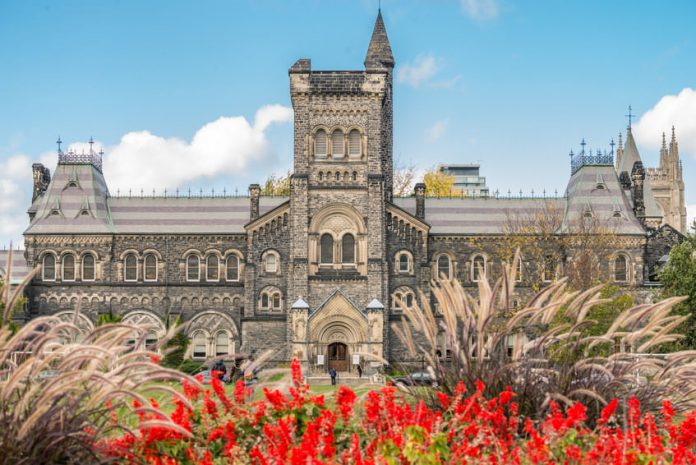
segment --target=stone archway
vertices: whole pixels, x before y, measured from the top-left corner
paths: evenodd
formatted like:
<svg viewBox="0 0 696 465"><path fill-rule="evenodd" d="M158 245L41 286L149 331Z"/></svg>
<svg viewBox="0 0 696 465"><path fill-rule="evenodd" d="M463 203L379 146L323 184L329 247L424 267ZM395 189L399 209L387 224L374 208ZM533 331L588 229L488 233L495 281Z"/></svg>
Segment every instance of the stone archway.
<svg viewBox="0 0 696 465"><path fill-rule="evenodd" d="M352 371L351 355L355 353L367 352L371 341L368 332L368 321L366 315L359 311L347 298L337 291L308 319L308 328L307 351L311 360L317 360L319 356L324 358L323 370L327 370L332 367L339 371Z"/></svg>

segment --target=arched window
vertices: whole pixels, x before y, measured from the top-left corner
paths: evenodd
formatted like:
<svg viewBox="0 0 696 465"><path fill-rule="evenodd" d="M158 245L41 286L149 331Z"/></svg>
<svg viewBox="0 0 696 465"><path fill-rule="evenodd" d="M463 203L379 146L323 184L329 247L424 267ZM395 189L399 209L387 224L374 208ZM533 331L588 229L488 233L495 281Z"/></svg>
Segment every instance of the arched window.
<svg viewBox="0 0 696 465"><path fill-rule="evenodd" d="M321 129L316 132L315 137L315 156L318 157L325 158L327 155L327 136L326 132L322 129Z"/></svg>
<svg viewBox="0 0 696 465"><path fill-rule="evenodd" d="M144 260L144 280L152 282L157 281L158 275L158 260L156 254L150 253L145 255Z"/></svg>
<svg viewBox="0 0 696 465"><path fill-rule="evenodd" d="M281 306L281 297L280 293L275 293L273 294L272 299L272 306L274 310L280 310Z"/></svg>
<svg viewBox="0 0 696 465"><path fill-rule="evenodd" d="M216 356L223 356L229 354L229 334L225 331L221 331L216 334L215 343L215 350Z"/></svg>
<svg viewBox="0 0 696 465"><path fill-rule="evenodd" d="M347 264L351 264L355 263L355 240L353 234L348 233L343 236L342 241L342 263Z"/></svg>
<svg viewBox="0 0 696 465"><path fill-rule="evenodd" d="M200 331L194 334L193 339L193 350L192 354L193 358L207 358L207 343L205 334Z"/></svg>
<svg viewBox="0 0 696 465"><path fill-rule="evenodd" d="M485 279L486 273L486 268L485 258L480 255L476 255L472 262L472 281L477 282L482 279Z"/></svg>
<svg viewBox="0 0 696 465"><path fill-rule="evenodd" d="M62 281L75 281L75 258L72 254L68 254L63 257L62 262Z"/></svg>
<svg viewBox="0 0 696 465"><path fill-rule="evenodd" d="M265 268L265 273L277 273L279 266L279 259L276 253L272 252L267 252L264 260Z"/></svg>
<svg viewBox="0 0 696 465"><path fill-rule="evenodd" d="M55 260L55 256L49 253L49 254L45 255L43 259L42 272L42 280L47 281L55 281L56 277L56 270L55 266L56 262Z"/></svg>
<svg viewBox="0 0 696 465"><path fill-rule="evenodd" d="M215 255L209 255L206 260L206 281L219 281L219 258Z"/></svg>
<svg viewBox="0 0 696 465"><path fill-rule="evenodd" d="M614 280L618 282L626 282L628 279L628 269L627 258L623 255L617 255L614 260Z"/></svg>
<svg viewBox="0 0 696 465"><path fill-rule="evenodd" d="M438 258L437 263L437 278L439 279L444 275L445 279L451 279L451 262L448 256L443 254Z"/></svg>
<svg viewBox="0 0 696 465"><path fill-rule="evenodd" d="M137 258L135 254L131 253L125 256L124 263L124 281L137 281L138 273Z"/></svg>
<svg viewBox="0 0 696 465"><path fill-rule="evenodd" d="M410 309L414 304L415 295L412 289L408 287L401 287L393 294L392 305L393 310L401 310L405 307Z"/></svg>
<svg viewBox="0 0 696 465"><path fill-rule="evenodd" d="M339 128L332 133L332 158L339 159L345 157L345 153L344 134Z"/></svg>
<svg viewBox="0 0 696 465"><path fill-rule="evenodd" d="M227 257L226 268L226 277L227 281L239 281L239 258L235 255L231 255Z"/></svg>
<svg viewBox="0 0 696 465"><path fill-rule="evenodd" d="M268 309L269 307L269 297L268 293L264 292L261 296L261 308L264 309Z"/></svg>
<svg viewBox="0 0 696 465"><path fill-rule="evenodd" d="M82 281L95 281L95 260L93 255L88 254L83 256L82 261Z"/></svg>
<svg viewBox="0 0 696 465"><path fill-rule="evenodd" d="M349 134L349 154L351 158L358 158L362 155L361 138L360 132L356 129L352 129Z"/></svg>
<svg viewBox="0 0 696 465"><path fill-rule="evenodd" d="M192 254L188 256L186 264L187 269L186 271L187 281L200 281L200 258L196 255Z"/></svg>
<svg viewBox="0 0 696 465"><path fill-rule="evenodd" d="M404 250L396 254L396 261L395 266L398 273L403 274L407 274L412 272L413 268L413 261L411 253L408 251Z"/></svg>
<svg viewBox="0 0 696 465"><path fill-rule="evenodd" d="M320 264L333 264L333 238L330 234L326 233L321 236L320 243Z"/></svg>

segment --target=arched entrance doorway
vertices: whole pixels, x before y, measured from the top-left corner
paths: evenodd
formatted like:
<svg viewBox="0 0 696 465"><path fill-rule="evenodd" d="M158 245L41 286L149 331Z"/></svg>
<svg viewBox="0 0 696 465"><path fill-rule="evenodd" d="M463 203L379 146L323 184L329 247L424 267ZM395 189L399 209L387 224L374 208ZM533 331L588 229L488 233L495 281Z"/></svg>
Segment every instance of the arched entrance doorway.
<svg viewBox="0 0 696 465"><path fill-rule="evenodd" d="M339 342L335 342L328 345L328 369L334 368L337 372L346 371L348 370L348 354L347 345Z"/></svg>

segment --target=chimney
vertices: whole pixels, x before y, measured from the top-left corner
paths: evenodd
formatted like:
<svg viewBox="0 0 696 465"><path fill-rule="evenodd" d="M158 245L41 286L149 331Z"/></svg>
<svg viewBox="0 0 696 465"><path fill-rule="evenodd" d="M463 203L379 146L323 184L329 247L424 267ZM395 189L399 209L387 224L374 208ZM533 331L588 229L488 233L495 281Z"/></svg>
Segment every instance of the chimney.
<svg viewBox="0 0 696 465"><path fill-rule="evenodd" d="M250 221L253 221L259 217L259 202L261 190L259 184L252 184L249 186L250 202Z"/></svg>
<svg viewBox="0 0 696 465"><path fill-rule="evenodd" d="M41 163L35 163L32 165L33 179L33 187L32 202L33 202L46 191L51 179L50 170L42 165Z"/></svg>
<svg viewBox="0 0 696 465"><path fill-rule="evenodd" d="M631 175L633 187L633 193L634 211L638 219L643 223L645 216L644 190L645 172L642 162L639 161L634 164Z"/></svg>
<svg viewBox="0 0 696 465"><path fill-rule="evenodd" d="M424 183L417 183L414 188L415 195L416 199L416 217L422 220L425 218L425 195L426 187Z"/></svg>

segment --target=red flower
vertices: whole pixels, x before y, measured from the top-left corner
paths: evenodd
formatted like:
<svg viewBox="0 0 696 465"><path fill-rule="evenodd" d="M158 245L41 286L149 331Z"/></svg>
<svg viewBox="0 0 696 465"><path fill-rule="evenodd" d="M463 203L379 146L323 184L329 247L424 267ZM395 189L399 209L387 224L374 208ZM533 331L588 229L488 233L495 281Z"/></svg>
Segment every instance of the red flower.
<svg viewBox="0 0 696 465"><path fill-rule="evenodd" d="M351 416L353 411L353 407L356 401L357 397L353 391L348 387L342 384L337 391L335 397L337 406L340 412L342 418L344 422L348 422Z"/></svg>

